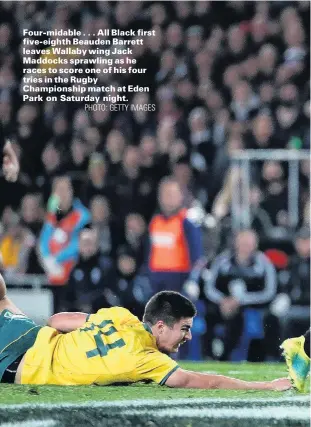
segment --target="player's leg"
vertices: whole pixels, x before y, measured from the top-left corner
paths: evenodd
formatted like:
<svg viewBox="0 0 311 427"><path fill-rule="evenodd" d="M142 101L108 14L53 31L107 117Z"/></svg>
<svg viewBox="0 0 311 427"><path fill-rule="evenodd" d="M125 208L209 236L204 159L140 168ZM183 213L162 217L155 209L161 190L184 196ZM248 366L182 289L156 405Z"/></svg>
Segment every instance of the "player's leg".
<svg viewBox="0 0 311 427"><path fill-rule="evenodd" d="M299 391L303 392L305 389L308 375L310 372L310 328L303 336L292 338L285 340L281 345L288 369L290 377L294 385Z"/></svg>
<svg viewBox="0 0 311 427"><path fill-rule="evenodd" d="M5 282L1 274L0 275L0 315L2 311L6 309L11 311L12 313L17 314L23 314L21 310L17 307L13 303L7 296L7 291Z"/></svg>
<svg viewBox="0 0 311 427"><path fill-rule="evenodd" d="M41 328L19 310L7 296L7 291L4 279L0 273L0 383L3 382L12 383L17 379L20 383L20 379L15 376L26 352L34 343L38 333Z"/></svg>

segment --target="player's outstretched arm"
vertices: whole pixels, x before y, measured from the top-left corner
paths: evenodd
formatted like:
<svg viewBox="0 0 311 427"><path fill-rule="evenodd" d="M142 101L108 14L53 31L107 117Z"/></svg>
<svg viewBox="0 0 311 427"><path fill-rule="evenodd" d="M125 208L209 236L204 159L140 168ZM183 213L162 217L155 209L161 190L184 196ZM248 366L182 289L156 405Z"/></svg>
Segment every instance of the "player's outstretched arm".
<svg viewBox="0 0 311 427"><path fill-rule="evenodd" d="M61 312L63 313L58 313L51 316L48 320L47 325L58 330L58 331L66 333L70 332L79 328L86 322L87 314L79 312Z"/></svg>
<svg viewBox="0 0 311 427"><path fill-rule="evenodd" d="M220 375L207 374L189 371L181 369L177 369L167 380L165 384L170 387L183 388L217 389L255 390L265 390L284 391L292 387L289 380L285 378L281 378L273 381L257 382L245 381Z"/></svg>

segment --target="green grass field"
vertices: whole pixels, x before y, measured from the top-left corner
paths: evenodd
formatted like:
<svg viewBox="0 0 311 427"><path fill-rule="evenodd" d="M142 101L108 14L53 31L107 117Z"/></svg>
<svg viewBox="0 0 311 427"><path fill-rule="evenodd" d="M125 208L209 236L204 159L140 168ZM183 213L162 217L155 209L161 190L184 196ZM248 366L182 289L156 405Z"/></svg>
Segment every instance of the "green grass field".
<svg viewBox="0 0 311 427"><path fill-rule="evenodd" d="M107 387L87 386L81 386L77 387L73 386L64 387L60 386L35 386L9 385L1 384L0 404L35 403L46 403L83 402L87 400L95 401L144 399L167 399L178 398L211 397L241 398L250 397L266 397L270 396L276 398L283 396L284 393L253 391L209 390L199 390L173 389L163 386L139 384L135 384L128 386L111 386ZM187 369L204 372L216 373L230 376L245 380L265 381L287 376L286 368L285 364L262 364L240 363L231 364L227 363L203 363L185 362L180 365Z"/></svg>
<svg viewBox="0 0 311 427"><path fill-rule="evenodd" d="M127 386L110 386L106 387L90 386L65 387L57 386L31 386L0 384L0 427L82 427L86 426L103 427L162 427L166 426L175 427L249 427L270 427L274 426L295 427L305 427L309 425L309 408L308 397L293 390L278 392L216 390L172 389L164 386L137 384ZM264 381L287 376L285 364L217 363L196 363L187 362L179 364L184 368L204 372L223 374L245 380Z"/></svg>

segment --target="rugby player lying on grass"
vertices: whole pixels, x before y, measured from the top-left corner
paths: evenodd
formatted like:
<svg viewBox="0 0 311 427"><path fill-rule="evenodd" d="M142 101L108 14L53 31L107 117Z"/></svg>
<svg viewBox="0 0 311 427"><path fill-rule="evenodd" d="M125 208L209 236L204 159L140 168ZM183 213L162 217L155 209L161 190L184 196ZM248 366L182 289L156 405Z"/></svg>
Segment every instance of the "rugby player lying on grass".
<svg viewBox="0 0 311 427"><path fill-rule="evenodd" d="M141 381L150 381L171 387L211 389L270 390L284 391L291 387L290 381L285 378L262 382L249 382L218 375L198 373L182 369L167 354L177 352L181 344L191 339L191 329L196 310L192 302L180 294L168 291L161 292L153 296L146 305L143 322L124 308L116 307L99 310L96 314L72 313L61 313L53 315L48 322L48 326L40 327L21 312L7 297L5 282L0 274L0 381L19 384L102 385L117 383L131 383Z"/></svg>

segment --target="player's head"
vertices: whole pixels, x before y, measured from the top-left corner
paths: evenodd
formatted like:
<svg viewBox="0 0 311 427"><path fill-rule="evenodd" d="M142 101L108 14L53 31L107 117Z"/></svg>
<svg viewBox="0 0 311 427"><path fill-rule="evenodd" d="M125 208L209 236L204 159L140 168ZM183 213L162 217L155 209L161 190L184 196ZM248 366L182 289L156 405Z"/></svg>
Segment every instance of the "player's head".
<svg viewBox="0 0 311 427"><path fill-rule="evenodd" d="M191 339L191 329L193 321L193 318L196 314L196 309L192 302L178 292L168 291L163 291L154 295L146 304L143 321L151 327L153 335L156 337L157 345L160 351L167 353L177 352L181 344Z"/></svg>

